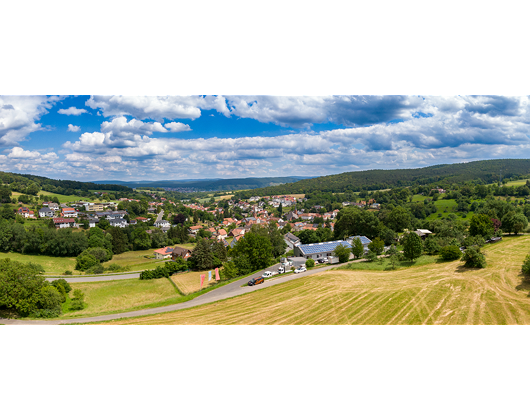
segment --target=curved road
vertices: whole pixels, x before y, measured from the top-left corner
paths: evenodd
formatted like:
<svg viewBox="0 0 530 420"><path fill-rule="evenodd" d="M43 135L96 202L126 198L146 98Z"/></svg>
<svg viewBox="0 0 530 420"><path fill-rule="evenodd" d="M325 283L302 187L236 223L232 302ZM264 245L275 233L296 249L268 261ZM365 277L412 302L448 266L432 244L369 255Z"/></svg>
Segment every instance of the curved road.
<svg viewBox="0 0 530 420"><path fill-rule="evenodd" d="M279 264L271 267L240 280L234 282L204 294L192 300L186 302L165 306L115 314L81 318L47 321L43 320L22 320L4 319L0 318L0 324L13 325L52 325L82 323L106 321L118 319L163 313L177 310L190 308L205 304L214 302L248 293L298 278L322 272L348 263L344 263L315 269L301 273L282 276L275 279L273 278L260 285L254 286L240 287L251 279L260 275L267 271L277 271Z"/></svg>

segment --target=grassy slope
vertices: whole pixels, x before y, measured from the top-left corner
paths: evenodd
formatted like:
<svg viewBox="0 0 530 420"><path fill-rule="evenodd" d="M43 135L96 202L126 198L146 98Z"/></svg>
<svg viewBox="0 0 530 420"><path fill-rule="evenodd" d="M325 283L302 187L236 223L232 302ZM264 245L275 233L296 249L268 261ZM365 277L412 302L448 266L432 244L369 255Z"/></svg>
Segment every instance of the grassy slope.
<svg viewBox="0 0 530 420"><path fill-rule="evenodd" d="M12 252L6 253L0 253L0 258L8 258L14 261L25 263L31 262L42 265L46 274L61 274L68 270L72 271L75 275L81 273L75 270L74 269L76 261L75 257L57 257L38 255L29 255Z"/></svg>
<svg viewBox="0 0 530 420"><path fill-rule="evenodd" d="M127 319L111 322L117 324L530 324L530 283L525 283L520 270L522 262L530 247L530 236L510 237L497 244L486 246L488 266L483 270L465 269L459 261L440 264L435 263L392 272L384 271L346 270L326 272L294 280L242 296L186 310L132 319Z"/></svg>

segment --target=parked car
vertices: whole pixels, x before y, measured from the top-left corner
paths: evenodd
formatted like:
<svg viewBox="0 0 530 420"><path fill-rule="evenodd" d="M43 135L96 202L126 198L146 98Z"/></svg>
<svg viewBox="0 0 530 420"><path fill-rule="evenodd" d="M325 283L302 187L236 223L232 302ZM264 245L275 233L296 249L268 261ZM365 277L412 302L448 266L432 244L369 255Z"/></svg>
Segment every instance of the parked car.
<svg viewBox="0 0 530 420"><path fill-rule="evenodd" d="M273 276L273 273L269 271L266 271L262 276L265 278L269 278Z"/></svg>
<svg viewBox="0 0 530 420"><path fill-rule="evenodd" d="M278 273L281 274L285 273L285 268L282 266L278 268Z"/></svg>
<svg viewBox="0 0 530 420"><path fill-rule="evenodd" d="M324 263L328 263L328 259L326 258L320 258L322 259L318 259L317 261L322 264Z"/></svg>
<svg viewBox="0 0 530 420"><path fill-rule="evenodd" d="M301 266L293 271L296 273L299 273L307 271L307 270L305 266Z"/></svg>
<svg viewBox="0 0 530 420"><path fill-rule="evenodd" d="M255 278L251 280L247 283L249 285L247 286L252 286L260 284L264 282L264 277L262 276Z"/></svg>

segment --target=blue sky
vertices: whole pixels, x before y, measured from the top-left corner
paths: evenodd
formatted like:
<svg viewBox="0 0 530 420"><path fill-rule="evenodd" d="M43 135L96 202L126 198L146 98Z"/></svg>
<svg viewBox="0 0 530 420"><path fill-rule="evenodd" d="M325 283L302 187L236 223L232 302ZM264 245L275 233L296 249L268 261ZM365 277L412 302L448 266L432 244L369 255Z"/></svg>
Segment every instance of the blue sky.
<svg viewBox="0 0 530 420"><path fill-rule="evenodd" d="M530 109L527 97L481 96L232 96L0 96L0 170L41 175L53 178L84 180L139 180L252 177L257 176L318 176L356 170L406 168L493 158L530 158L529 139Z"/></svg>

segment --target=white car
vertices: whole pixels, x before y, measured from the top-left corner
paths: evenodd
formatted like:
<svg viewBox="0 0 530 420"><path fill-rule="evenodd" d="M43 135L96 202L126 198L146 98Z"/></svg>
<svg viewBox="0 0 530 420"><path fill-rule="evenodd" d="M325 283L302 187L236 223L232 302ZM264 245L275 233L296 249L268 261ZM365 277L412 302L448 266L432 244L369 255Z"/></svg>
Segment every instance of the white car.
<svg viewBox="0 0 530 420"><path fill-rule="evenodd" d="M272 277L273 273L269 271L265 271L267 272L264 272L263 276L264 278L268 278Z"/></svg>
<svg viewBox="0 0 530 420"><path fill-rule="evenodd" d="M307 271L306 267L305 266L301 266L303 267L300 267L294 270L295 273L299 273Z"/></svg>

